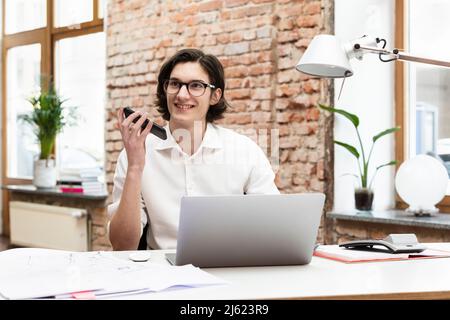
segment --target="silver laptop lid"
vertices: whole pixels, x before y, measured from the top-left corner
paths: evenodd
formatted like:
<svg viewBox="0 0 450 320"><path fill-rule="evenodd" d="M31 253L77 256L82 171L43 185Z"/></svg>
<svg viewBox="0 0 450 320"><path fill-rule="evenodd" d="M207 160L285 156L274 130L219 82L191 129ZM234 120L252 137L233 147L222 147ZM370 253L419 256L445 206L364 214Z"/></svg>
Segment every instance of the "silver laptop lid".
<svg viewBox="0 0 450 320"><path fill-rule="evenodd" d="M303 194L265 195L187 196L182 198L181 203L176 259L176 265L192 264L199 267L257 266L280 265L295 265L308 264L311 260L319 226L325 199L325 195L321 193L307 193Z"/></svg>

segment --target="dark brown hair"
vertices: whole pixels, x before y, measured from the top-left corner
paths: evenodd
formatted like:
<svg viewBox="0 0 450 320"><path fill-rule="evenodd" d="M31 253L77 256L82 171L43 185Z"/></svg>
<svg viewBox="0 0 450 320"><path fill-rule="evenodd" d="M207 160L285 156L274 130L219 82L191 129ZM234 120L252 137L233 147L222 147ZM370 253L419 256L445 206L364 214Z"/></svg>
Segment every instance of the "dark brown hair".
<svg viewBox="0 0 450 320"><path fill-rule="evenodd" d="M198 62L206 72L210 79L210 83L217 88L221 88L222 95L218 103L211 105L207 113L206 118L207 122L211 122L223 118L223 114L229 106L228 102L225 100L224 96L225 84L223 67L219 60L213 55L204 53L200 50L196 49L184 49L179 51L162 65L158 77L157 94L156 105L163 118L168 121L170 119L170 115L167 104L166 94L164 90L164 82L170 78L170 75L175 66L179 63L192 62Z"/></svg>

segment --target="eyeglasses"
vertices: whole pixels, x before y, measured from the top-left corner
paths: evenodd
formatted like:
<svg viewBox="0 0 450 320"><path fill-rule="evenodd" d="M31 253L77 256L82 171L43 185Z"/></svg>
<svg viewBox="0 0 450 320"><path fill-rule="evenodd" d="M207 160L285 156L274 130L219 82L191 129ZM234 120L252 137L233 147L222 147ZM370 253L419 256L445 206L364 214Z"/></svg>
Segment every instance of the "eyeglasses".
<svg viewBox="0 0 450 320"><path fill-rule="evenodd" d="M177 94L180 90L182 86L186 85L186 87L190 95L197 97L202 96L205 92L207 87L213 89L217 88L214 85L201 82L202 81L193 81L186 83L177 80L169 79L164 82L164 89L167 94Z"/></svg>

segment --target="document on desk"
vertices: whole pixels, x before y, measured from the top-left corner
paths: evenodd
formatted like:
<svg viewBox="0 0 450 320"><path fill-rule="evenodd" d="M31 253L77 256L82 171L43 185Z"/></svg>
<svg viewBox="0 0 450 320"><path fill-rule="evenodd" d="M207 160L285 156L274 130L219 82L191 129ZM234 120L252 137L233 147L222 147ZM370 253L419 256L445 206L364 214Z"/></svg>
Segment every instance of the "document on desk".
<svg viewBox="0 0 450 320"><path fill-rule="evenodd" d="M419 253L408 253L396 254L372 251L368 251L348 249L334 245L319 245L314 252L314 256L325 258L347 263L367 262L391 261L420 259L441 258L450 257L450 251L446 251L429 248Z"/></svg>
<svg viewBox="0 0 450 320"><path fill-rule="evenodd" d="M91 291L94 295L99 297L114 294L129 294L139 292L159 291L167 289L177 289L213 285L226 284L227 282L200 269L191 265L179 266L168 266L150 263L137 263L115 257L112 252L103 251L89 252L73 252L47 249L19 248L0 252L0 296L6 299L22 299L52 297L70 298L72 293Z"/></svg>

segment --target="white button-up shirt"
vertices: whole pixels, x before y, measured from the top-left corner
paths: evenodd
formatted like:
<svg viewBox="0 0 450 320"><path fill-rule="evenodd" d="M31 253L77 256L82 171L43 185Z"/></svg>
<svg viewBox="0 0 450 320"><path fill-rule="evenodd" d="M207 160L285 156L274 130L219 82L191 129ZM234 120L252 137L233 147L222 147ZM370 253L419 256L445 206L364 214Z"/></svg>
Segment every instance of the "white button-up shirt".
<svg viewBox="0 0 450 320"><path fill-rule="evenodd" d="M192 155L185 154L176 142L167 125L165 128L167 133L167 140L162 140L150 134L146 140L146 161L142 177L141 228L141 234L144 227L148 222L147 244L150 249L172 249L176 247L181 197L187 195L254 194L275 194L279 192L274 182L274 173L269 162L261 148L249 138L231 130L208 123L204 137L198 150ZM127 170L127 157L125 149L119 155L114 178L113 197L113 203L108 206L108 213L111 219L117 209L120 201Z"/></svg>

